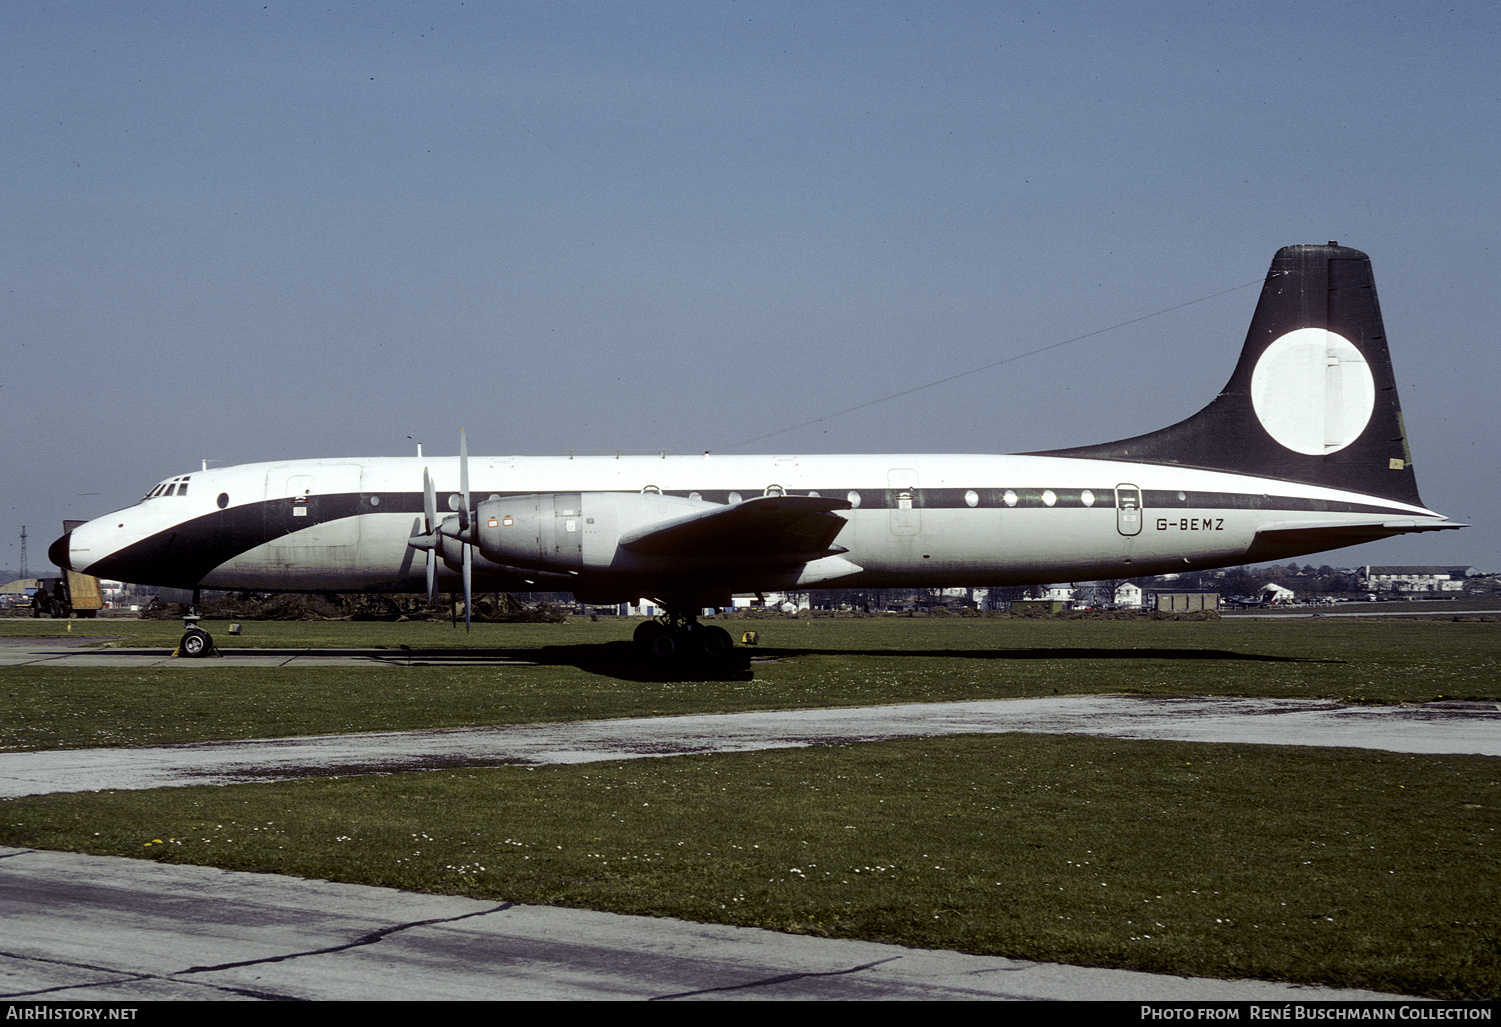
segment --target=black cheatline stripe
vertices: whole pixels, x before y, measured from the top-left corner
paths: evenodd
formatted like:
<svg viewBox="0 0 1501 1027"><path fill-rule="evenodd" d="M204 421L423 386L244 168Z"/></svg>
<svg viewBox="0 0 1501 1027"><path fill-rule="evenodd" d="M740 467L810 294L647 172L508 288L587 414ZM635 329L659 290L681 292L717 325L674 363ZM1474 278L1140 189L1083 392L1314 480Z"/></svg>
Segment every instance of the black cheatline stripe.
<svg viewBox="0 0 1501 1027"><path fill-rule="evenodd" d="M364 514L422 515L422 493L378 492L310 496L305 517L292 517L293 502L286 498L236 506L186 521L127 547L91 565L90 572L100 577L167 587L191 588L217 566L291 532ZM970 509L966 494L975 492L977 509L1083 509L1083 492L1092 492L1094 509L1115 509L1114 486L1091 489L1000 488L878 489L809 489L829 498L843 498L854 492L860 495L859 509L899 509L905 494L912 509ZM1402 513L1387 506L1261 494L1146 490L1142 492L1143 512L1160 511L1229 511L1369 513L1396 516ZM708 502L727 504L732 490L749 499L762 495L761 489L706 490L693 493ZM472 492L472 498L482 503L491 495L508 498L537 492ZM663 494L688 498L689 490L670 490ZM1014 506L1006 503L1008 491L1017 497ZM1055 497L1051 506L1043 498L1049 491Z"/></svg>

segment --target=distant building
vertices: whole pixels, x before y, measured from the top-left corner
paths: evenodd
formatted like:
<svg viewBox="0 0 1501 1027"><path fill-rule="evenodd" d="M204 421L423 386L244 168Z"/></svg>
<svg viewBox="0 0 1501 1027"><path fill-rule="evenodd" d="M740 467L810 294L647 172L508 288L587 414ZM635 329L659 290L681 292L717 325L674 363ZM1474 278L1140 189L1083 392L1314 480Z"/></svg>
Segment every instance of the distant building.
<svg viewBox="0 0 1501 1027"><path fill-rule="evenodd" d="M1044 599L1018 599L1011 602L1009 607L1011 614L1025 614L1032 613L1057 614L1065 612L1070 608L1071 602L1066 600L1042 598Z"/></svg>
<svg viewBox="0 0 1501 1027"><path fill-rule="evenodd" d="M1369 591L1425 592L1430 591L1462 591L1468 579L1480 576L1479 570L1473 567L1419 566L1380 566L1366 565L1361 570L1361 578L1364 588Z"/></svg>
<svg viewBox="0 0 1501 1027"><path fill-rule="evenodd" d="M1291 602L1296 594L1290 589L1276 583L1268 583L1259 590L1263 602L1270 604Z"/></svg>
<svg viewBox="0 0 1501 1027"><path fill-rule="evenodd" d="M1171 612L1175 613L1213 611L1218 611L1220 602L1219 593L1211 591L1159 591L1154 594L1154 609L1159 612Z"/></svg>

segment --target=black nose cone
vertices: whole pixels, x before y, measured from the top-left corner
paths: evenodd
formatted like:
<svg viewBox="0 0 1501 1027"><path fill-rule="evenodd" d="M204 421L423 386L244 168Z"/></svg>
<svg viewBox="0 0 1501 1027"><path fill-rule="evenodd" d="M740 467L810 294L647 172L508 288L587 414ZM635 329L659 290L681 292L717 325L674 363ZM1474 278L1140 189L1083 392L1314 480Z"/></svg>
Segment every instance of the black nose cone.
<svg viewBox="0 0 1501 1027"><path fill-rule="evenodd" d="M48 551L49 561L57 567L67 570L72 570L69 560L69 551L71 536L69 531L52 543Z"/></svg>

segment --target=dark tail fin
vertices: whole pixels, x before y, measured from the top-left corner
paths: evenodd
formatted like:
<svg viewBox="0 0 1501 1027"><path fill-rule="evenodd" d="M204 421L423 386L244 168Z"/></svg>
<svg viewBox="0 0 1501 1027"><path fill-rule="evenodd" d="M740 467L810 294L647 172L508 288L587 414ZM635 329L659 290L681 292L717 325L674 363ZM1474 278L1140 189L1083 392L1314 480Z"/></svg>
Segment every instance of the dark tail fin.
<svg viewBox="0 0 1501 1027"><path fill-rule="evenodd" d="M1283 247L1274 257L1239 361L1228 384L1214 401L1194 416L1162 430L1117 442L1037 454L1192 466L1327 486L1421 506L1368 255L1332 243Z"/></svg>

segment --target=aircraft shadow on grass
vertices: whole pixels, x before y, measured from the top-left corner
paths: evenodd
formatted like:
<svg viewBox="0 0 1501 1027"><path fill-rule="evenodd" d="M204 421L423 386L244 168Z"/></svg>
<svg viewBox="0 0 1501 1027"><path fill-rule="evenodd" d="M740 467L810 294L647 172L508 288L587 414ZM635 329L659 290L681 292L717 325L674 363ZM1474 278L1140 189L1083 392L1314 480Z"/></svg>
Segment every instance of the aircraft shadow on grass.
<svg viewBox="0 0 1501 1027"><path fill-rule="evenodd" d="M1342 664L1342 660L1192 648L1019 647L1015 648L898 650L880 649L835 649L784 647L738 647L716 660L660 660L627 641L534 647L442 648L265 648L220 650L230 667L242 659L298 661L374 662L396 667L571 666L591 674L638 681L752 681L755 665L808 656L843 658L895 657L913 660L956 659L984 661L1091 660L1222 662L1324 665ZM116 648L104 651L115 656L162 657L161 649ZM70 649L57 656L77 656L78 652Z"/></svg>
<svg viewBox="0 0 1501 1027"><path fill-rule="evenodd" d="M839 658L895 657L922 660L940 658L990 661L1067 660L1158 660L1208 662L1231 661L1294 664L1339 664L1341 660L1245 653L1217 649L1169 648L1118 649L1093 647L1037 647L998 649L859 650L780 647L738 648L717 661L662 661L640 651L635 645L624 641L521 649L450 650L435 649L411 650L411 665L444 666L520 663L573 666L586 672L629 680L652 681L694 680L747 681L754 678L754 665L803 656L823 656ZM406 654L381 656L385 662L404 662Z"/></svg>

